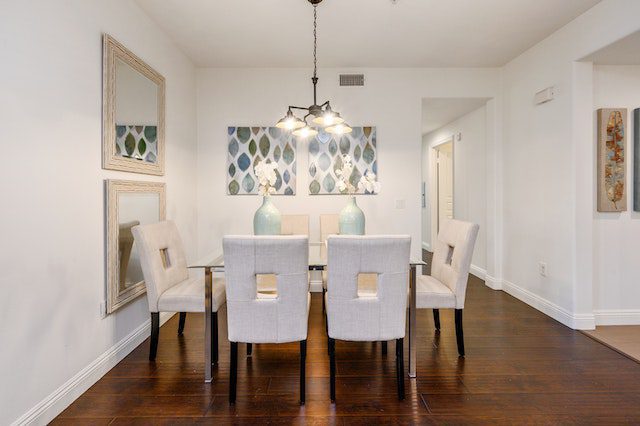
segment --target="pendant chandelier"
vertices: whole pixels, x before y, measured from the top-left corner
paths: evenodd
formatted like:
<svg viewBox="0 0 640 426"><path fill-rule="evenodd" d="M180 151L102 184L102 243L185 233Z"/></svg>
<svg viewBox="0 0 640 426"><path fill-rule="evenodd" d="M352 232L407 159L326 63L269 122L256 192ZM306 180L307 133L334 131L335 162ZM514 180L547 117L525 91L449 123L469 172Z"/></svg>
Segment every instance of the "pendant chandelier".
<svg viewBox="0 0 640 426"><path fill-rule="evenodd" d="M307 118L311 116L313 123L324 128L327 133L336 134L342 134L351 132L352 128L348 126L338 112L332 110L329 101L324 102L319 106L317 102L317 84L318 80L317 73L317 6L323 0L307 0L312 4L314 17L313 28L313 32L314 42L313 47L314 69L312 80L313 86L313 105L307 107L289 106L286 115L276 123L276 127L288 130L293 130L293 134L303 138L316 135L318 131L310 126L307 122ZM306 115L301 119L294 114L292 110L307 111Z"/></svg>

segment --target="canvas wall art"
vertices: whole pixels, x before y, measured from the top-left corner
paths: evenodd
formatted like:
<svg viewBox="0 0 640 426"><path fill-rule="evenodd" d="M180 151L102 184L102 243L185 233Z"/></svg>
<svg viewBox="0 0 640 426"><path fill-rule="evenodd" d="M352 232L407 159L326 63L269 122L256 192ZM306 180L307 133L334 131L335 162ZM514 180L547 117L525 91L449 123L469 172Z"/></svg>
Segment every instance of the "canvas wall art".
<svg viewBox="0 0 640 426"><path fill-rule="evenodd" d="M259 161L264 160L278 163L277 180L274 186L276 190L276 195L295 195L296 189L296 140L291 133L275 127L228 127L227 166L226 170L227 178L227 195L243 195L258 194L258 182L255 175L254 168Z"/></svg>
<svg viewBox="0 0 640 426"><path fill-rule="evenodd" d="M361 177L368 171L378 174L377 155L377 136L375 127L353 127L353 132L342 135L332 135L319 129L319 133L309 142L309 195L341 194L336 185L337 179L335 171L342 167L342 156L346 154L351 157L354 168L349 180L356 188ZM356 192L363 195L362 191Z"/></svg>
<svg viewBox="0 0 640 426"><path fill-rule="evenodd" d="M597 138L597 155L598 159L597 176L597 209L601 212L617 212L626 211L627 207L626 192L626 147L627 111L624 107L613 109L598 109L597 114L598 131Z"/></svg>
<svg viewBox="0 0 640 426"><path fill-rule="evenodd" d="M122 157L135 159L148 163L155 164L158 158L157 141L157 126L129 125L116 125L116 155Z"/></svg>

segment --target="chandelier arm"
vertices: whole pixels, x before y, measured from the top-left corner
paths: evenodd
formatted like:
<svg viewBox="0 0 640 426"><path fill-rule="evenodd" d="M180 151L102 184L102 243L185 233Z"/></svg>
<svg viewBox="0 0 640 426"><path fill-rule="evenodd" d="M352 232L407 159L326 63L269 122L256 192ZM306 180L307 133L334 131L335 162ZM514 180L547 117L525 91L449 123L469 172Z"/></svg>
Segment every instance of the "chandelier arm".
<svg viewBox="0 0 640 426"><path fill-rule="evenodd" d="M309 107L304 107L292 106L287 107L290 109L304 110L308 111L309 109Z"/></svg>

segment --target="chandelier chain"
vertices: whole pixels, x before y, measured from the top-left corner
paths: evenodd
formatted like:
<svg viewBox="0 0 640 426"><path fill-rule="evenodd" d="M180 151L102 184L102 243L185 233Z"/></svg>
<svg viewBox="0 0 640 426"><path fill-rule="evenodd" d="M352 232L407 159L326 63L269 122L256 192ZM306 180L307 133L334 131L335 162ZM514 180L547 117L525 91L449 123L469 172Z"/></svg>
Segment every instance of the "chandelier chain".
<svg viewBox="0 0 640 426"><path fill-rule="evenodd" d="M314 11L314 23L313 27L314 47L313 53L314 59L314 78L318 77L317 76L317 5L313 5Z"/></svg>

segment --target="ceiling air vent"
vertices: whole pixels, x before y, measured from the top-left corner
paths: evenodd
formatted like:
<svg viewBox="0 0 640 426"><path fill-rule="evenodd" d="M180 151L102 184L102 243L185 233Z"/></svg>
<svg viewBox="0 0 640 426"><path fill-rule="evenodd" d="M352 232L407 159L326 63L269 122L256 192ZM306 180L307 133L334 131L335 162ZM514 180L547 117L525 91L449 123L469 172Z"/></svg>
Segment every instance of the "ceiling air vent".
<svg viewBox="0 0 640 426"><path fill-rule="evenodd" d="M364 86L364 74L340 74L340 86Z"/></svg>

